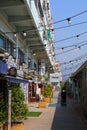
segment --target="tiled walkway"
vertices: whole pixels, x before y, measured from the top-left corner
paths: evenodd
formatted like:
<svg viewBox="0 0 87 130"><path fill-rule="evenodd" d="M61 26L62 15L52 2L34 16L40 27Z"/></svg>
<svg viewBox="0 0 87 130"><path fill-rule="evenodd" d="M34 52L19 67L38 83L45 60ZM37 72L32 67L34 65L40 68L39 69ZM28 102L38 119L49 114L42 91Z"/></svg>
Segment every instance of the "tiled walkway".
<svg viewBox="0 0 87 130"><path fill-rule="evenodd" d="M59 101L60 99L59 95L58 97L58 92L54 92L53 98L53 102L50 104L49 104L47 108L38 108L38 103L34 103L30 104L29 109L31 111L40 111L43 113L39 116L41 117L31 117L29 118L24 122L25 126L25 130L87 130L87 127L81 119L81 117L79 117L76 113L76 112L69 101L68 103L67 101L67 105L63 106L61 105Z"/></svg>

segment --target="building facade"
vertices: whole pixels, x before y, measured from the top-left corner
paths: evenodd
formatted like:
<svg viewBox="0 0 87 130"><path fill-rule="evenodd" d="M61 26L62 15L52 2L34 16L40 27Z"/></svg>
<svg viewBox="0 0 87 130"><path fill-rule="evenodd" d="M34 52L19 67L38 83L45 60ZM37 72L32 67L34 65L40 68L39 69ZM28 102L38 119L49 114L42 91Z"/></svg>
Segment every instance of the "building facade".
<svg viewBox="0 0 87 130"><path fill-rule="evenodd" d="M9 1L10 0L3 0L0 4L0 59L1 63L2 61L6 63L8 66L8 70L12 67L16 68L17 72L17 78L15 76L14 81L20 80L18 81L22 82L21 81L23 82L23 80L17 79L19 77L23 79L25 79L24 78L28 80L32 79L32 82L35 82L36 87L38 90L38 78L44 75L50 77L50 73L54 72L55 65L54 67L55 61L54 42L54 35L51 18L50 4L50 0L16 0L18 1L13 0ZM12 81L11 77L7 79ZM25 89L25 84L24 87Z"/></svg>

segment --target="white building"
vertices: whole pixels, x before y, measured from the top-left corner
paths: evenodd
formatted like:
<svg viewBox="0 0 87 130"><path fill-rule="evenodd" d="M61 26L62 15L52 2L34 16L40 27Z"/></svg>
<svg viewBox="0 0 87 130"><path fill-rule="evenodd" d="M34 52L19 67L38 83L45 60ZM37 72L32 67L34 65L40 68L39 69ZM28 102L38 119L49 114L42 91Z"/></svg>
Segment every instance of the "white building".
<svg viewBox="0 0 87 130"><path fill-rule="evenodd" d="M56 62L54 68L55 66L55 73L50 74L50 82L51 82L53 86L60 87L60 83L62 80L62 75L60 65L58 62Z"/></svg>
<svg viewBox="0 0 87 130"><path fill-rule="evenodd" d="M7 51L10 54L8 55L12 55L17 62L18 64L18 69L20 69L20 66L24 66L22 67L27 68L30 70L34 70L38 73L42 75L47 72L50 73L54 72L53 71L53 66L55 61L54 54L54 41L51 18L50 5L50 1L48 0L16 0L18 1L13 0L9 1L10 0L3 0L0 4L0 48L0 52L3 53ZM44 67L44 72L43 70ZM43 62L44 60L44 64Z"/></svg>
<svg viewBox="0 0 87 130"><path fill-rule="evenodd" d="M38 77L41 76L45 75L49 77L51 72L52 74L54 71L55 58L54 55L55 54L54 49L54 36L51 19L50 5L50 1L48 0L2 0L4 1L0 2L0 60L6 59L6 62L9 58L10 55L11 57L11 59L9 65L12 65L11 61L15 61L13 62L16 63L17 75L17 77L12 78L12 80L18 81L19 82L23 82L25 80L21 80L25 77L31 76L33 79L37 79L37 84L38 82ZM25 92L25 90L28 91L29 85L28 87L27 82L23 89L25 94L27 94L28 92ZM25 96L26 100L28 100L28 94L27 97ZM9 76L8 79L9 80L11 80L11 77L10 75L10 79L9 79ZM19 79L17 78L22 77Z"/></svg>

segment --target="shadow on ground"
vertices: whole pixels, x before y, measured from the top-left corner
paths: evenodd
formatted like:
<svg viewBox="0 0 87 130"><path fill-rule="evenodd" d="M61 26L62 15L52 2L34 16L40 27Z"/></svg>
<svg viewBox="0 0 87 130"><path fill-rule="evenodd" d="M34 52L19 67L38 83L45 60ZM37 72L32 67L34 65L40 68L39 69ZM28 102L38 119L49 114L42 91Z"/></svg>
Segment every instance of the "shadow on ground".
<svg viewBox="0 0 87 130"><path fill-rule="evenodd" d="M81 123L79 118L73 110L73 109L70 103L66 100L66 104L61 104L61 100L60 93L59 93L57 98L57 100L58 98L57 103L49 104L49 107L56 107L56 108L53 121L51 128L51 130L87 130L83 127L85 126Z"/></svg>

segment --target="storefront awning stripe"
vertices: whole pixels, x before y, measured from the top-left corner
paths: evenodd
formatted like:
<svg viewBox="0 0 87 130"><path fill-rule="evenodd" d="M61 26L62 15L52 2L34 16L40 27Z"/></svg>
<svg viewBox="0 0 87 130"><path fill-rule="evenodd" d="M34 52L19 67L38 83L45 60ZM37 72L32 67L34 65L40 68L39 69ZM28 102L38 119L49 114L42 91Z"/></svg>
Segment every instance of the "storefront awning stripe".
<svg viewBox="0 0 87 130"><path fill-rule="evenodd" d="M7 81L15 83L29 83L29 81L28 80L16 77L9 76L5 76Z"/></svg>

